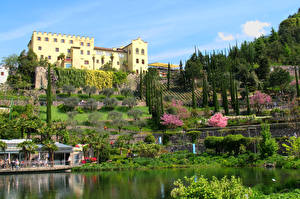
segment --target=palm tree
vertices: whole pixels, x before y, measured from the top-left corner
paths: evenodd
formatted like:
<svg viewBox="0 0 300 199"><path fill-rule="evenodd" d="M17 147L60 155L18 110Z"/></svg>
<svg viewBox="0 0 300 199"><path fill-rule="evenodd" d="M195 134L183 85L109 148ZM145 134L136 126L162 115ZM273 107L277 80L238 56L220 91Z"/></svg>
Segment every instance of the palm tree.
<svg viewBox="0 0 300 199"><path fill-rule="evenodd" d="M35 150L36 152L38 146L33 142L29 140L27 140L23 142L18 144L17 147L21 148L21 150L20 151L24 153L25 157L25 161L27 161L27 162L31 160L31 154L34 153L35 153Z"/></svg>
<svg viewBox="0 0 300 199"><path fill-rule="evenodd" d="M50 158L50 162L52 163L50 163L53 168L54 164L54 152L58 150L58 147L56 146L54 141L50 139L48 139L43 142L43 146L42 149L48 151Z"/></svg>
<svg viewBox="0 0 300 199"><path fill-rule="evenodd" d="M108 138L108 134L96 134L92 137L91 138L91 142L90 144L92 149L96 152L97 162L99 163L105 161L107 161L109 158L109 147Z"/></svg>
<svg viewBox="0 0 300 199"><path fill-rule="evenodd" d="M58 56L58 60L61 60L61 67L64 67L65 58L65 54L63 53L62 53Z"/></svg>
<svg viewBox="0 0 300 199"><path fill-rule="evenodd" d="M0 140L0 148L3 152L4 151L7 149L7 144L4 142Z"/></svg>

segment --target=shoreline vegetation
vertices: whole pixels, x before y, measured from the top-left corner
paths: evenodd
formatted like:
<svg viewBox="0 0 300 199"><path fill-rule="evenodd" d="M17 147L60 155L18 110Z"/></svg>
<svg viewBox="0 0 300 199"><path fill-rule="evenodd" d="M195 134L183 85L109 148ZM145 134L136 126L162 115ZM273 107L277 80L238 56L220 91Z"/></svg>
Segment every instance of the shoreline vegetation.
<svg viewBox="0 0 300 199"><path fill-rule="evenodd" d="M177 152L170 154L163 154L159 157L153 158L146 157L126 158L122 158L118 157L106 162L103 162L99 164L93 163L88 163L81 166L74 167L71 172L96 171L126 170L135 169L152 169L175 168L181 168L204 167L229 167L233 168L256 167L267 167L289 169L300 169L300 159L295 159L291 157L276 154L264 159L260 159L258 154L251 153L247 154L242 154L237 156L233 156L225 154L221 155L213 155L205 153L200 155L184 152Z"/></svg>

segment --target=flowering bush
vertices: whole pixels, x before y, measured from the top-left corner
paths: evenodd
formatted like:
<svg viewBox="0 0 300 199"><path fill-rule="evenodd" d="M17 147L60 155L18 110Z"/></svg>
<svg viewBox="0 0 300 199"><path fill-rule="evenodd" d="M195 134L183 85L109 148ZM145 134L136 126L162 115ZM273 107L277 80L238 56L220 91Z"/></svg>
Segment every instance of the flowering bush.
<svg viewBox="0 0 300 199"><path fill-rule="evenodd" d="M220 113L217 113L211 117L208 121L208 123L210 126L217 127L225 127L227 126L227 122L228 118L226 117L222 117L224 116Z"/></svg>
<svg viewBox="0 0 300 199"><path fill-rule="evenodd" d="M97 158L95 157L85 157L84 160L81 161L82 164L90 163L97 162Z"/></svg>
<svg viewBox="0 0 300 199"><path fill-rule="evenodd" d="M175 128L179 126L182 126L183 124L182 120L180 120L180 119L177 115L167 114L165 113L161 118L162 122L161 120L161 124L167 126L169 128Z"/></svg>
<svg viewBox="0 0 300 199"><path fill-rule="evenodd" d="M270 96L264 93L259 92L261 91L256 91L253 96L250 97L250 104L256 109L257 113L260 113L263 107L270 103L272 102L270 101L272 101Z"/></svg>
<svg viewBox="0 0 300 199"><path fill-rule="evenodd" d="M167 103L165 107L166 107L167 110L171 110L173 111L167 113L171 114L176 114L180 119L185 119L190 117L190 112L184 107L183 106L183 102L179 100L172 100L172 102L171 103ZM173 112L174 109L174 113Z"/></svg>

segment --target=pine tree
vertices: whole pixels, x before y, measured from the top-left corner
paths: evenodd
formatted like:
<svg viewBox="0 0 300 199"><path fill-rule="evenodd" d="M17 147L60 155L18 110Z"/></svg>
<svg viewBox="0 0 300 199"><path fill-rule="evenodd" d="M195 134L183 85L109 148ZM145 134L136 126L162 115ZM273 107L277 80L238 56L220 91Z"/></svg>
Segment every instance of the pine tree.
<svg viewBox="0 0 300 199"><path fill-rule="evenodd" d="M46 117L47 124L50 128L51 125L52 119L51 111L52 105L52 93L51 89L52 91L51 78L51 71L50 64L48 64L47 79L47 88L46 92L47 96L47 119Z"/></svg>
<svg viewBox="0 0 300 199"><path fill-rule="evenodd" d="M245 87L246 96L247 110L247 115L250 115L251 114L251 110L249 98L249 93L247 85Z"/></svg>
<svg viewBox="0 0 300 199"><path fill-rule="evenodd" d="M170 67L170 63L168 63L168 67L167 76L167 90L170 90L170 80L171 74Z"/></svg>
<svg viewBox="0 0 300 199"><path fill-rule="evenodd" d="M207 83L207 79L206 75L204 75L203 80L203 107L208 107L208 92Z"/></svg>

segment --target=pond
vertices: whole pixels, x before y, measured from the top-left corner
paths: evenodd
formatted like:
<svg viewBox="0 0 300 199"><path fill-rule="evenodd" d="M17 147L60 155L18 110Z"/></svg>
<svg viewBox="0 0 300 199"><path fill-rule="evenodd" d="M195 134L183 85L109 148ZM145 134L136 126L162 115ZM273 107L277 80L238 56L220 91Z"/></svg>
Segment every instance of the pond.
<svg viewBox="0 0 300 199"><path fill-rule="evenodd" d="M170 192L174 186L173 183L176 179L186 176L190 177L194 175L198 176L202 175L208 178L215 176L220 178L226 175L229 176L233 175L241 177L243 182L247 186L255 187L266 193L272 192L275 190L282 190L286 188L300 188L300 174L299 170L282 170L278 169L246 168L241 169L231 168L210 168L190 169L174 169L152 170L115 171L107 172L63 173L32 174L16 175L0 175L0 198L41 198L45 199L50 198L84 198L91 199L95 198L112 199L135 199L170 198Z"/></svg>

